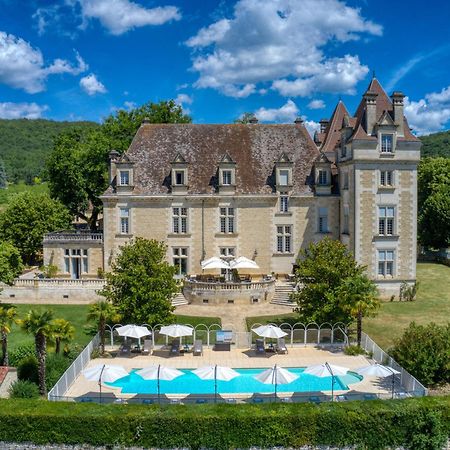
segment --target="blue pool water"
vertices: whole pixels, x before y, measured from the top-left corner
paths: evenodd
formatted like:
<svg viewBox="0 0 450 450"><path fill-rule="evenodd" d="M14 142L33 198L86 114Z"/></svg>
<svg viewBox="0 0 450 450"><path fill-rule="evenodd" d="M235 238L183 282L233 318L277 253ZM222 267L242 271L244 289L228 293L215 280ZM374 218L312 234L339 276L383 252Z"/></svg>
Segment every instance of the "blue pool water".
<svg viewBox="0 0 450 450"><path fill-rule="evenodd" d="M218 392L228 394L241 393L239 394L269 393L273 392L275 386L268 384L263 384L253 377L265 369L259 368L255 369L234 369L241 375L229 381L218 381ZM161 394L209 394L214 393L214 380L202 380L188 369L179 369L185 374L171 381L160 380ZM331 376L322 378L302 373L305 368L287 368L300 377L293 382L285 385L278 385L277 392L306 392L331 391ZM145 380L135 373L139 369L134 369L129 375L112 383L107 383L110 387L122 388L121 392L125 394L157 394L157 380ZM349 390L348 385L360 382L362 377L354 373L350 372L344 376L335 377L334 390Z"/></svg>

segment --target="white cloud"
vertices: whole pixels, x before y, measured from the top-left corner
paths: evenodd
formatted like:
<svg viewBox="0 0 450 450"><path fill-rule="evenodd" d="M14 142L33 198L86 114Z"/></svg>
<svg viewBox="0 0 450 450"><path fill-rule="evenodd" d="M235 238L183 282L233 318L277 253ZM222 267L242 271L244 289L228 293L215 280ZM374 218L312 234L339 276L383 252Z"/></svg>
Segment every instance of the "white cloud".
<svg viewBox="0 0 450 450"><path fill-rule="evenodd" d="M0 104L0 118L7 119L15 119L22 118L33 119L40 118L43 112L47 110L48 106L44 105L42 106L35 103L19 103L5 102Z"/></svg>
<svg viewBox="0 0 450 450"><path fill-rule="evenodd" d="M187 45L195 50L191 69L200 74L195 86L199 88L212 88L232 97L245 97L269 86L286 96L305 96L315 92L330 92L353 93L357 82L364 78L368 70L354 54L341 57L327 58L323 50L327 44L359 39L361 34L382 35L382 27L362 17L359 9L350 7L338 0L240 0L235 4L233 18L219 20L204 28L186 41Z"/></svg>
<svg viewBox="0 0 450 450"><path fill-rule="evenodd" d="M100 94L108 92L107 91L104 85L99 81L95 75L92 73L82 78L81 77L80 84L81 88L89 95L92 96L96 94Z"/></svg>
<svg viewBox="0 0 450 450"><path fill-rule="evenodd" d="M136 108L137 106L137 104L135 102L131 101L126 101L124 102L124 106L127 110L131 110Z"/></svg>
<svg viewBox="0 0 450 450"><path fill-rule="evenodd" d="M258 120L264 122L271 122L288 123L293 122L298 115L299 109L293 101L289 99L284 105L279 108L271 108L267 109L263 107L260 108L254 113Z"/></svg>
<svg viewBox="0 0 450 450"><path fill-rule="evenodd" d="M311 109L321 109L325 108L325 104L323 100L319 99L315 99L311 101L310 101L308 105L308 108Z"/></svg>
<svg viewBox="0 0 450 450"><path fill-rule="evenodd" d="M312 137L313 137L315 132L319 130L320 126L320 124L319 123L312 120L304 120L304 125Z"/></svg>
<svg viewBox="0 0 450 450"><path fill-rule="evenodd" d="M416 101L412 101L406 96L405 101L404 112L408 119L409 124L418 135L427 134L438 131L443 130L445 126L450 120L450 85L440 91L427 94L424 99Z"/></svg>
<svg viewBox="0 0 450 450"><path fill-rule="evenodd" d="M137 27L152 25L161 25L173 20L180 20L181 14L177 7L173 6L169 6L150 8L146 8L134 2L127 0L79 0L82 16L84 20L84 27L89 19L98 19L103 26L108 29L111 34L115 35L119 35Z"/></svg>
<svg viewBox="0 0 450 450"><path fill-rule="evenodd" d="M76 53L77 65L74 65L68 61L63 59L57 59L51 64L46 66L40 49L33 48L28 42L11 34L0 31L0 82L14 88L22 89L29 93L37 93L45 90L45 85L48 75L68 73L66 74L77 75L87 70L87 65L78 53Z"/></svg>
<svg viewBox="0 0 450 450"><path fill-rule="evenodd" d="M192 104L193 102L193 98L187 94L183 93L179 93L175 99L175 103L180 104L178 105L188 104Z"/></svg>

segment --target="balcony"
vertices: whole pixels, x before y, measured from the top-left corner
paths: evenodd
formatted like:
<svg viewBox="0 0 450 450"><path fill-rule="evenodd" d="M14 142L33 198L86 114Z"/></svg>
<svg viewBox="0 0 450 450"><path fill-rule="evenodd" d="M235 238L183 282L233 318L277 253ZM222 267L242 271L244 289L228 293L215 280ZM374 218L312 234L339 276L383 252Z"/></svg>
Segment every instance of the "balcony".
<svg viewBox="0 0 450 450"><path fill-rule="evenodd" d="M76 231L62 231L47 233L44 237L43 241L44 245L47 244L73 243L82 242L88 242L96 244L103 244L103 232L95 232L88 230L78 230Z"/></svg>

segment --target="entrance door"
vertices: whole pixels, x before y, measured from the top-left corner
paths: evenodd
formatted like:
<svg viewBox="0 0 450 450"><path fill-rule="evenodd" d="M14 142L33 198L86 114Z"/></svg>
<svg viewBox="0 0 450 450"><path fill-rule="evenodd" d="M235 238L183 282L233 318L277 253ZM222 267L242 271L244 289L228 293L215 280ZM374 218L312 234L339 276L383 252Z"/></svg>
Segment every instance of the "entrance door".
<svg viewBox="0 0 450 450"><path fill-rule="evenodd" d="M72 258L71 261L71 266L72 264L71 270L71 278L74 279L80 279L81 271L80 258Z"/></svg>

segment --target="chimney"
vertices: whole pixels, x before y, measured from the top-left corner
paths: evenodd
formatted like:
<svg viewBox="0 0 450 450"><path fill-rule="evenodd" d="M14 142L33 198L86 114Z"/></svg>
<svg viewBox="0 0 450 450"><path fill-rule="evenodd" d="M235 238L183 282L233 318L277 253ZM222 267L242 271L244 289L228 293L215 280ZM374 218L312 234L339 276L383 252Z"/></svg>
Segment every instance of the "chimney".
<svg viewBox="0 0 450 450"><path fill-rule="evenodd" d="M404 105L403 100L405 96L402 92L396 91L391 95L391 99L393 104L394 122L397 126L397 131L399 136L404 136L404 116L403 107Z"/></svg>
<svg viewBox="0 0 450 450"><path fill-rule="evenodd" d="M301 117L298 116L294 121L295 124L298 125L302 125L304 121Z"/></svg>
<svg viewBox="0 0 450 450"><path fill-rule="evenodd" d="M249 123L252 124L257 124L258 122L258 121L257 117L253 114L251 118L249 119Z"/></svg>
<svg viewBox="0 0 450 450"><path fill-rule="evenodd" d="M324 133L325 132L328 125L329 121L328 119L321 119L319 123L320 123L320 133Z"/></svg>
<svg viewBox="0 0 450 450"><path fill-rule="evenodd" d="M365 106L366 106L365 119L366 132L369 136L373 134L374 126L377 120L376 113L376 106L377 98L378 94L374 92L368 91L364 94Z"/></svg>
<svg viewBox="0 0 450 450"><path fill-rule="evenodd" d="M119 152L115 150L111 150L109 154L109 181L111 185L113 185L116 175L116 162L120 156Z"/></svg>

